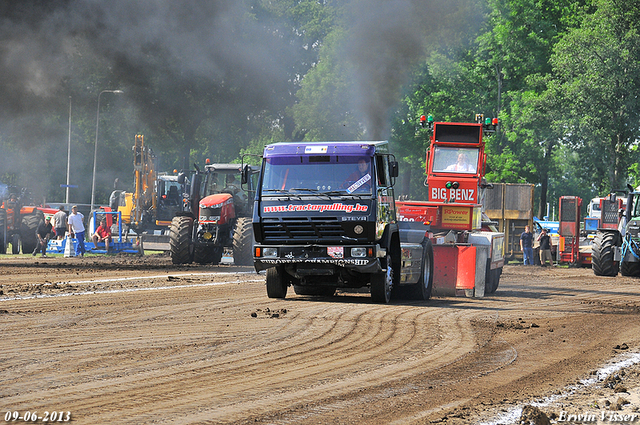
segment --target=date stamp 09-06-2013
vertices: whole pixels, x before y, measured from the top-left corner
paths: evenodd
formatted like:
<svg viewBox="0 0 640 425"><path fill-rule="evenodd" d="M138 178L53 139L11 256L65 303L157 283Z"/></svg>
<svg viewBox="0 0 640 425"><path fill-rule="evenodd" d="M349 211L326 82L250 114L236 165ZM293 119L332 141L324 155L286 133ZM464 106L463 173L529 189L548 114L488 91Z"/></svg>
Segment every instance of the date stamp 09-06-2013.
<svg viewBox="0 0 640 425"><path fill-rule="evenodd" d="M72 416L70 411L44 411L41 415L36 411L27 411L23 412L15 411L7 411L4 416L4 422L14 422L18 421L28 423L33 423L40 422L44 423L65 422L71 421Z"/></svg>

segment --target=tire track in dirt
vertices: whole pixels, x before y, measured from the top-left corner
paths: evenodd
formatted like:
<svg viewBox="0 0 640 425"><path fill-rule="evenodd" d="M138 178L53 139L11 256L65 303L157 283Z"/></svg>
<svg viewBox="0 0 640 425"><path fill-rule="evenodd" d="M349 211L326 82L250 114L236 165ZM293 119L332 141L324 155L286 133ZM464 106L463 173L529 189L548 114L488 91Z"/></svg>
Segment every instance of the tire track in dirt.
<svg viewBox="0 0 640 425"><path fill-rule="evenodd" d="M367 294L338 295L330 299L294 296L284 300L268 300L262 283L249 282L255 275L233 284L208 287L187 287L128 293L98 293L93 295L1 302L0 311L5 346L0 359L8 367L0 371L0 394L6 407L15 410L71 410L77 423L241 423L310 424L331 422L370 423L423 423L439 412L463 406L485 388L466 391L475 380L508 387L514 379L524 379L537 370L534 346L528 349L529 358L521 359L513 346L499 335L519 333L520 316L528 321L580 316L587 320L591 312L630 312L638 305L638 295L624 279L622 292L608 281L602 287L590 283L583 291L574 288L585 276L582 271L567 270L568 280L543 281L545 271L507 268L499 294L485 299L437 298L428 302L373 304ZM569 331L541 329L531 333L536 345L571 341ZM496 377L505 366L509 370L520 367L518 378ZM526 341L526 333L511 341ZM462 388L464 397L450 392Z"/></svg>
<svg viewBox="0 0 640 425"><path fill-rule="evenodd" d="M286 316L285 320L261 320L268 323L263 336L251 332L234 339L218 336L217 341L203 342L211 333L190 332L190 344L180 340L175 323L170 326L174 333L161 332L163 339L155 342L162 347L131 348L142 336L123 337L135 322L142 323L171 320L182 315L188 322L196 312L205 315L225 303L225 311L238 310L245 312L257 304L265 306L265 299L261 296L240 301L201 301L187 305L175 304L160 295L157 300L145 300L139 308L127 308L129 295L120 294L117 302L100 303L103 295L93 295L96 310L117 305L125 312L111 315L98 311L91 315L74 318L82 330L99 325L107 328L100 342L65 344L57 346L58 352L83 347L69 361L76 373L85 371L85 377L56 388L56 400L84 412L102 412L101 420L118 420L117 415L111 416L103 412L124 410L131 412L158 411L154 405L167 403L167 399L190 400L189 405L200 405L216 399L216 406L205 413L223 420L238 420L248 411L262 414L282 408L299 399L316 400L386 382L387 377L405 373L423 364L437 364L437 358L473 344L473 335L461 331L469 326L454 313L443 316L426 306L403 306L399 308L371 305L367 298L356 298L349 304L284 301L275 304L298 312ZM37 389L10 396L18 403L48 391L46 384ZM34 377L59 370L60 362L41 363ZM216 324L222 329L239 318L237 313ZM187 414L188 420L198 420L199 415ZM50 309L56 309L61 303L51 301ZM188 406L172 406L180 411ZM85 339L90 339L92 333L88 330ZM272 311L275 303L267 301ZM61 373L72 373L71 367Z"/></svg>
<svg viewBox="0 0 640 425"><path fill-rule="evenodd" d="M273 405L275 402L278 410L284 406L290 406L292 402L300 401L300 396L307 401L312 401L318 397L314 394L309 392L307 388L292 392L284 392L275 388L276 395L272 397L267 396L266 400L263 393L259 391L257 400L248 400L251 404L249 411L256 411L258 408L273 409ZM322 384L312 390L322 397L334 396L342 391L347 391L349 387L345 388L345 383L351 382L351 386L363 386L364 381L366 383L365 387L373 384L370 374L365 371L346 378L342 378L339 384L335 381ZM223 421L227 418L231 420L233 412L246 412L248 407L247 397L252 398L249 393L250 388L235 386L230 398L235 398L236 389L241 394L244 402L230 406L226 405L214 410L208 409L204 409L203 415L210 417L216 417L219 421ZM251 384L251 388L259 387L263 380L254 380ZM395 376L398 374L398 370L389 370L388 374ZM195 417L189 417L188 421L197 421L203 418ZM207 394L217 401L219 394ZM436 354L429 357L427 362L431 363ZM180 396L185 397L194 396L190 394L181 393ZM380 377L375 381L380 382L386 382ZM376 376L381 375L378 369ZM268 376L268 381L264 382L269 382L272 378ZM453 329L448 323L447 328ZM330 365L331 369L336 366ZM275 391L272 387L270 391ZM324 392L320 391L324 388Z"/></svg>

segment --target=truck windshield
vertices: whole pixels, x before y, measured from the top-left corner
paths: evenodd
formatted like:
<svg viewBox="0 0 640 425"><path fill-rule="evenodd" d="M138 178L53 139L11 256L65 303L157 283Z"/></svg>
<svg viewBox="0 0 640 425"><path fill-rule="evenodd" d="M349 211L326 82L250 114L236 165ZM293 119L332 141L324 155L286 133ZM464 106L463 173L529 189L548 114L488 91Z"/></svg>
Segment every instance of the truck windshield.
<svg viewBox="0 0 640 425"><path fill-rule="evenodd" d="M265 158L263 183L262 190L264 194L285 192L302 194L307 193L323 193L332 192L346 194L371 194L373 179L370 157L356 156L335 156L321 155L309 156L303 155L301 156L293 156L271 157Z"/></svg>
<svg viewBox="0 0 640 425"><path fill-rule="evenodd" d="M448 172L457 173L474 174L477 172L479 149L475 148L457 148L436 146L434 150L433 167L433 172Z"/></svg>

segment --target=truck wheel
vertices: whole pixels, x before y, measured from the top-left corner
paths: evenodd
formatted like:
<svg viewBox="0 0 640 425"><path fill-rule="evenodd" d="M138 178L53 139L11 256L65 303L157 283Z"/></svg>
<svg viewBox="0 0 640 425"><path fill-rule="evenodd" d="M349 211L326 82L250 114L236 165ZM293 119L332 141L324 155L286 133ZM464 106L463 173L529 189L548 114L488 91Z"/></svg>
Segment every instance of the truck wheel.
<svg viewBox="0 0 640 425"><path fill-rule="evenodd" d="M620 267L620 271L621 275L626 276L640 276L640 262L621 262Z"/></svg>
<svg viewBox="0 0 640 425"><path fill-rule="evenodd" d="M498 287L499 283L500 276L502 272L502 268L496 268L498 269L488 270L485 277L485 294L491 294L495 293ZM489 264L486 266L489 267Z"/></svg>
<svg viewBox="0 0 640 425"><path fill-rule="evenodd" d="M44 221L44 215L41 211L37 210L36 213L27 215L22 218L20 230L20 236L22 247L22 253L32 253L35 249L38 243L37 237L35 233L40 223Z"/></svg>
<svg viewBox="0 0 640 425"><path fill-rule="evenodd" d="M294 291L297 295L310 296L323 296L330 297L335 294L336 288L329 286L313 286L293 285Z"/></svg>
<svg viewBox="0 0 640 425"><path fill-rule="evenodd" d="M233 239L233 256L235 265L249 266L253 265L253 232L251 219L247 217L242 217L237 219Z"/></svg>
<svg viewBox="0 0 640 425"><path fill-rule="evenodd" d="M387 254L383 265L386 269L381 272L371 274L371 297L374 302L383 303L388 303L390 300L393 281L393 273L391 256Z"/></svg>
<svg viewBox="0 0 640 425"><path fill-rule="evenodd" d="M21 242L20 235L18 234L13 234L11 239L12 251L11 249L12 254L16 255L20 254L21 246Z"/></svg>
<svg viewBox="0 0 640 425"><path fill-rule="evenodd" d="M267 269L266 276L266 282L267 294L269 298L278 298L283 299L286 297L287 289L287 283L284 276L285 272L281 267L276 266L271 268Z"/></svg>
<svg viewBox="0 0 640 425"><path fill-rule="evenodd" d="M431 296L433 280L433 250L431 241L427 239L423 252L421 277L417 283L412 286L412 299L421 300L428 300Z"/></svg>
<svg viewBox="0 0 640 425"><path fill-rule="evenodd" d="M193 262L193 246L191 238L192 233L193 219L185 216L173 217L169 230L170 242L170 254L173 264L185 264Z"/></svg>
<svg viewBox="0 0 640 425"><path fill-rule="evenodd" d="M619 269L619 263L614 260L614 248L619 235L613 232L598 232L592 243L592 268L596 276L617 276Z"/></svg>

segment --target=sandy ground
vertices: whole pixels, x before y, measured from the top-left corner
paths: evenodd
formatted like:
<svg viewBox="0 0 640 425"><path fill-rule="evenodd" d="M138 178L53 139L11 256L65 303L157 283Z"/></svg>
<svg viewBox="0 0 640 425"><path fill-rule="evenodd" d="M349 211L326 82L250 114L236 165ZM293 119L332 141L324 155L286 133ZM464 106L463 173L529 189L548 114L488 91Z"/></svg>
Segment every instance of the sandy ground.
<svg viewBox="0 0 640 425"><path fill-rule="evenodd" d="M339 293L330 298L296 296L291 289L286 300L267 299L263 274L256 274L251 267L219 266L173 266L167 256L120 256L78 258L11 256L0 257L0 323L3 328L0 355L0 421L7 412L37 412L42 419L46 412L69 412L72 423L165 424L209 423L214 424L518 424L523 406L535 405L542 412L533 423L544 423L544 415L556 423L640 423L639 373L640 331L640 280L625 277L609 278L597 277L588 269L506 266L497 293L484 298L435 298L426 302L393 302L389 305L372 304L368 294ZM599 420L604 412L605 421L569 421L569 415L594 415Z"/></svg>

